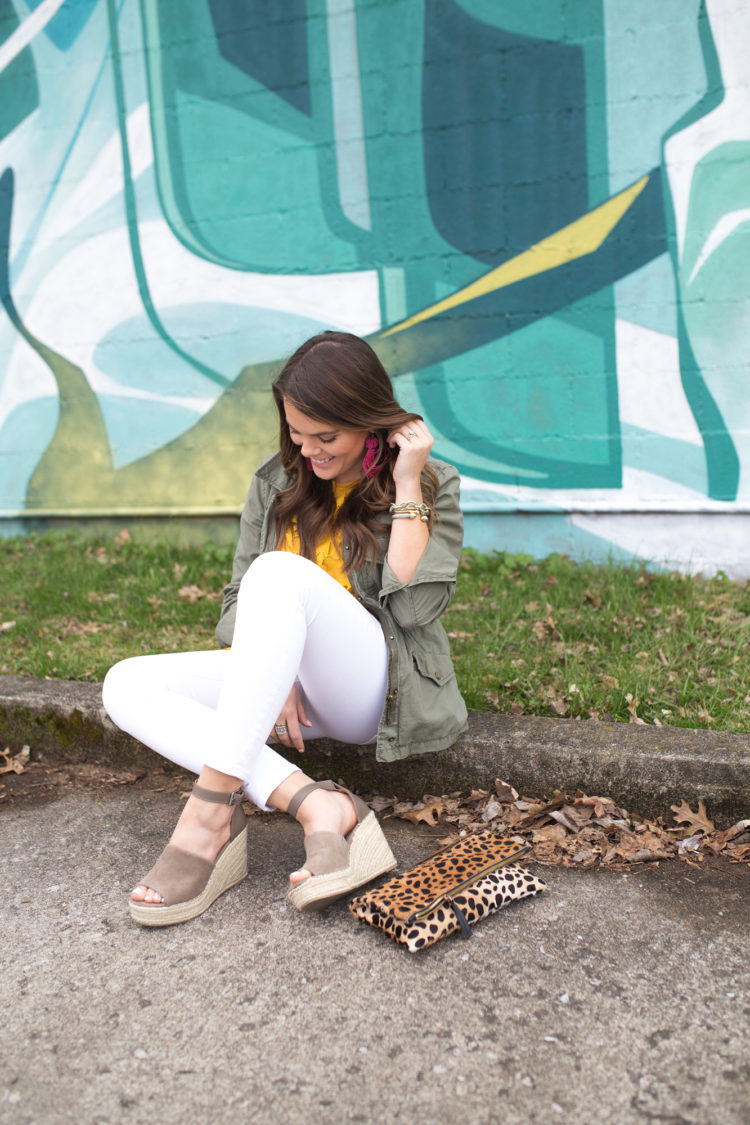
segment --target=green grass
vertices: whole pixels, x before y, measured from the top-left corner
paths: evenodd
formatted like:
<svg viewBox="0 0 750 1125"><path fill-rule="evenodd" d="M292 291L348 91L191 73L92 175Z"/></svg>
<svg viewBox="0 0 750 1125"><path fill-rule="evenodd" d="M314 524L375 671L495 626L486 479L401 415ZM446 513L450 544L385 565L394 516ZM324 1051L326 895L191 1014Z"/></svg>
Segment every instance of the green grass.
<svg viewBox="0 0 750 1125"><path fill-rule="evenodd" d="M649 571L640 566L578 564L556 554L537 564L529 556L485 555L465 552L457 595L443 620L450 634L458 674L470 708L587 717L739 731L750 731L750 589L721 577L710 579Z"/></svg>
<svg viewBox="0 0 750 1125"><path fill-rule="evenodd" d="M220 610L222 589L230 574L233 550L209 544L199 549L152 542L133 542L126 536L90 539L69 532L0 540L0 616L7 627L0 632L0 673L100 681L110 665L120 658L137 654L215 647L214 629Z"/></svg>
<svg viewBox="0 0 750 1125"><path fill-rule="evenodd" d="M560 555L535 563L529 556L466 552L463 557L456 596L443 621L449 632L459 683L470 709L600 718L737 731L750 731L750 589L721 577L710 579L615 565L576 564ZM131 540L125 535L95 539L56 533L0 540L0 673L99 681L115 660L139 653L215 647L213 631L220 607L221 590L231 571L232 549L209 544L198 549Z"/></svg>

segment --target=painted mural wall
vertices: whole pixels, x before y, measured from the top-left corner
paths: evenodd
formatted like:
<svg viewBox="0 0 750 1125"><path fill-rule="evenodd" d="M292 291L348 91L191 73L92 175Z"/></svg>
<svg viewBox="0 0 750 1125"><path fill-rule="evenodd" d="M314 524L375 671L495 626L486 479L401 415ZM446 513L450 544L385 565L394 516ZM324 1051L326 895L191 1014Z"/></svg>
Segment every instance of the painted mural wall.
<svg viewBox="0 0 750 1125"><path fill-rule="evenodd" d="M0 530L53 515L213 515L239 511L253 467L272 445L275 423L269 385L282 360L308 335L329 326L368 337L393 375L401 402L422 414L436 435L436 451L461 469L469 543L537 552L637 555L676 565L749 574L750 477L750 6L739 0L302 0L0 0L0 485Z"/></svg>

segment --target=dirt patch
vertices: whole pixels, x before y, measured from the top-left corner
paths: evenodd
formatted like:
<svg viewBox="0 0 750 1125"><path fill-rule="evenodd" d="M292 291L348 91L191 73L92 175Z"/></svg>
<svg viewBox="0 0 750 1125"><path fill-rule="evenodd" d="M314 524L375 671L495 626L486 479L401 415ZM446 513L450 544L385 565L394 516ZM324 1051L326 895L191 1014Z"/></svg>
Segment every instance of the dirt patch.
<svg viewBox="0 0 750 1125"><path fill-rule="evenodd" d="M54 759L44 754L34 754L20 773L6 772L0 779L0 808L22 808L33 804L50 803L74 791L95 790L104 796L115 792L123 786L137 787L140 791L163 792L178 795L189 790L193 780L192 775L171 769L130 767L115 770L110 765L94 762L74 764Z"/></svg>

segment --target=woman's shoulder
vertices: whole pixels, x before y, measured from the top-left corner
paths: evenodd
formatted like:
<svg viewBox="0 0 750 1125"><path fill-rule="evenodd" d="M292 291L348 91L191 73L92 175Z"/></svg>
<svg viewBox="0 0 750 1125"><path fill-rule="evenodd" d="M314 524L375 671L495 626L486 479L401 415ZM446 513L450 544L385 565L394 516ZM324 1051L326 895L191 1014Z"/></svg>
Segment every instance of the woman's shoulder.
<svg viewBox="0 0 750 1125"><path fill-rule="evenodd" d="M459 472L454 465L436 458L429 457L427 464L435 473L440 484L453 480L458 480L460 476Z"/></svg>
<svg viewBox="0 0 750 1125"><path fill-rule="evenodd" d="M257 467L254 476L259 479L279 488L286 487L289 483L289 479L283 467L280 452L277 451L263 459Z"/></svg>

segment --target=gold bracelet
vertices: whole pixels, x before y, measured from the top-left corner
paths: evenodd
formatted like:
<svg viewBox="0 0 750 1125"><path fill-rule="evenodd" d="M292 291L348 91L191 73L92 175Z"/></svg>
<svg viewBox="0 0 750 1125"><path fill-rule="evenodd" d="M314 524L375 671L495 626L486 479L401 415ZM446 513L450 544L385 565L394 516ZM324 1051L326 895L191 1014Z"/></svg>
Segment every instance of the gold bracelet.
<svg viewBox="0 0 750 1125"><path fill-rule="evenodd" d="M425 503L420 503L412 501L390 504L389 511L393 518L405 518L412 519L419 518L424 522L429 522L431 508Z"/></svg>

